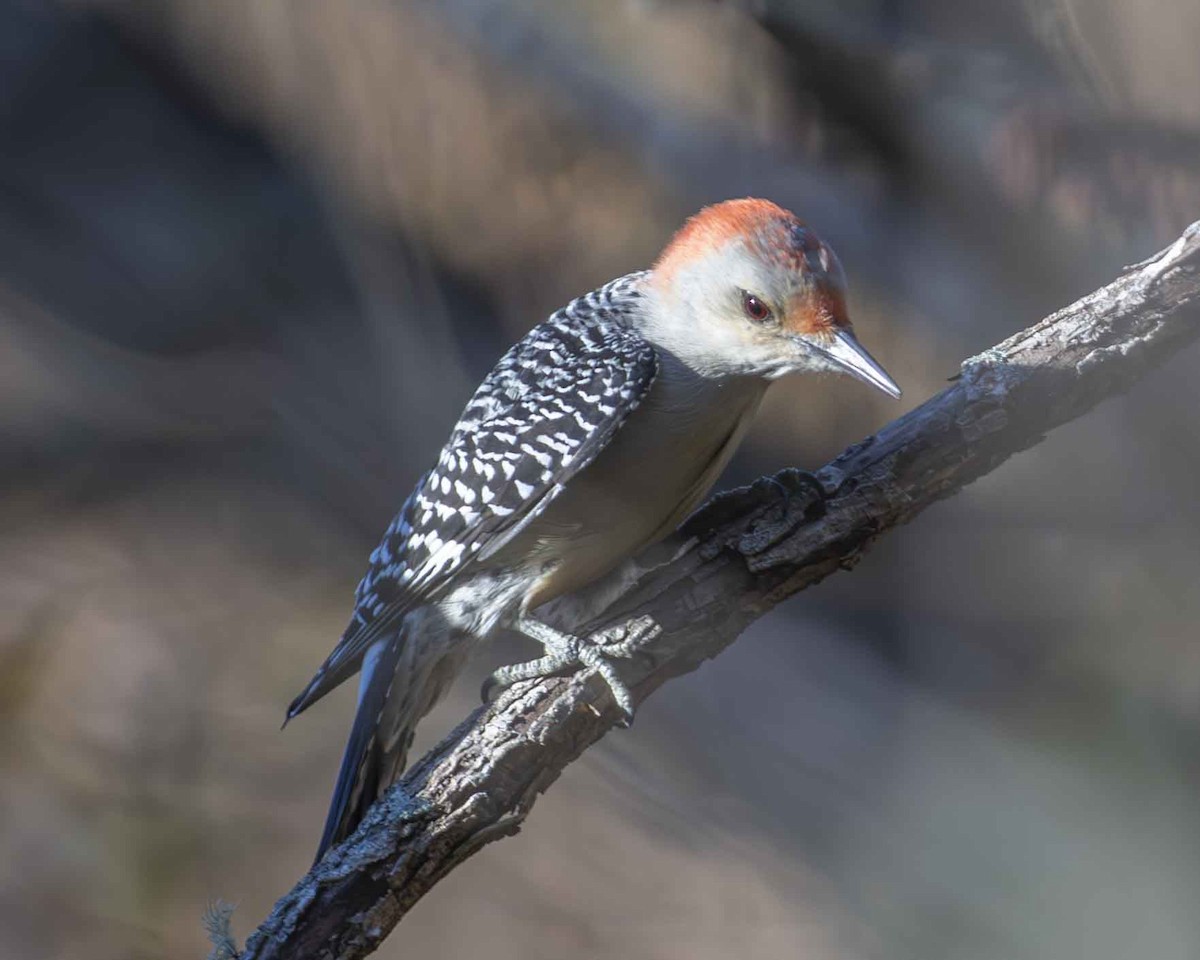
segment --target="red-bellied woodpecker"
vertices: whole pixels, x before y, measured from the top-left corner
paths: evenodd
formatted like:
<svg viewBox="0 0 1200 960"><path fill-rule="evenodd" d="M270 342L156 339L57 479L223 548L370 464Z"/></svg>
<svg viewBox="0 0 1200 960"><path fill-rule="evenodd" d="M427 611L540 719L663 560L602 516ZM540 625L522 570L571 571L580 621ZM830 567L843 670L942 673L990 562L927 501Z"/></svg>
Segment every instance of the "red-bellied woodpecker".
<svg viewBox="0 0 1200 960"><path fill-rule="evenodd" d="M512 629L543 643L545 657L496 672L500 684L580 664L600 671L626 713L633 704L602 649L533 618L538 606L597 580L632 554L670 534L703 498L741 441L770 381L792 372L848 372L897 398L900 389L854 338L845 308L845 278L833 251L792 214L765 200L743 199L716 204L695 215L674 237L652 269L616 279L557 311L508 351L471 398L432 470L423 476L370 558L371 567L358 587L353 618L340 642L288 712L289 720L361 668L358 706L317 857L351 833L375 799L402 771L416 724L446 691L474 643L498 628Z"/></svg>

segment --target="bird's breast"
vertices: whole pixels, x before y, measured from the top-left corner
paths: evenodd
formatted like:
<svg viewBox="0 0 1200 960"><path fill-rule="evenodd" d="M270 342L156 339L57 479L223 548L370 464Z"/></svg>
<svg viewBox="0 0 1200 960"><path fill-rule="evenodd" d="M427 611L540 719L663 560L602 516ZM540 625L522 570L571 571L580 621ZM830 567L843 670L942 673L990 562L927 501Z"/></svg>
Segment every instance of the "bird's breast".
<svg viewBox="0 0 1200 960"><path fill-rule="evenodd" d="M545 569L525 599L529 609L580 588L605 574L625 558L668 535L706 495L742 439L766 388L760 381L713 383L666 368L641 406L635 410L596 460L574 477L555 501L512 545L517 553Z"/></svg>

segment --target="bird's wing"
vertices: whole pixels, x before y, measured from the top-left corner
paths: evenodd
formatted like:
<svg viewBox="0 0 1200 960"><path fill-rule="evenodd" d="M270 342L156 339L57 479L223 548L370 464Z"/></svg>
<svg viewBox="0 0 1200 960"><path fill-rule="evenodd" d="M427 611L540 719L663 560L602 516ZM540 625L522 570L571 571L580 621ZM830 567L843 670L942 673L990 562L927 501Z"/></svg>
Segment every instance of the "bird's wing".
<svg viewBox="0 0 1200 960"><path fill-rule="evenodd" d="M367 648L419 603L437 594L451 579L497 551L547 508L573 476L593 461L648 392L658 370L654 349L615 314L638 295L625 278L571 303L531 331L503 357L467 405L434 469L424 476L371 556L371 566L357 589L355 615L339 643L308 686L288 709L290 719L353 674Z"/></svg>

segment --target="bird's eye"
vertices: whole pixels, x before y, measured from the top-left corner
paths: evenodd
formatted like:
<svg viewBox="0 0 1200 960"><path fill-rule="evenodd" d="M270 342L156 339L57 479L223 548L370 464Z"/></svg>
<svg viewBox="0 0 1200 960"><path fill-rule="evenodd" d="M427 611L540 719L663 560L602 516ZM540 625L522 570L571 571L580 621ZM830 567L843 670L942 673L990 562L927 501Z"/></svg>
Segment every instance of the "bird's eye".
<svg viewBox="0 0 1200 960"><path fill-rule="evenodd" d="M772 315L770 308L760 299L752 294L745 292L743 294L743 309L748 318L757 323L763 323L769 320Z"/></svg>

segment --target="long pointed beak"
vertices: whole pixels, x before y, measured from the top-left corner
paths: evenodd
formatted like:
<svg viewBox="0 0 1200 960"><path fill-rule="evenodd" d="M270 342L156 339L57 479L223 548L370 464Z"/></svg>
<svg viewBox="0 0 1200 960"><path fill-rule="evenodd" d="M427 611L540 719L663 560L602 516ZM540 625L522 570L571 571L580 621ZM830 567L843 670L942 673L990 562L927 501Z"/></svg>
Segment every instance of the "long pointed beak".
<svg viewBox="0 0 1200 960"><path fill-rule="evenodd" d="M831 341L815 347L845 372L881 390L894 399L900 398L901 390L895 382L848 330L839 330Z"/></svg>

